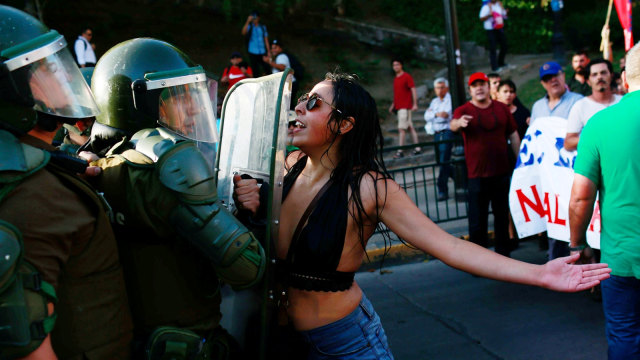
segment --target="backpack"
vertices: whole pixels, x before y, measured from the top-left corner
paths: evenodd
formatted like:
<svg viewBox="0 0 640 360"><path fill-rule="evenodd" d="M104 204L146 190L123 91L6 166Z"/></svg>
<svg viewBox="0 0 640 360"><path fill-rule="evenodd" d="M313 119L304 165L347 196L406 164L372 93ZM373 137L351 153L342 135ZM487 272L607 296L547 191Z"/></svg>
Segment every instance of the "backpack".
<svg viewBox="0 0 640 360"><path fill-rule="evenodd" d="M299 83L303 80L305 73L305 69L301 62L293 55L292 54L287 52L282 52L288 57L291 68L294 70L294 78L295 76L297 82Z"/></svg>
<svg viewBox="0 0 640 360"><path fill-rule="evenodd" d="M76 39L71 46L68 46L69 49L72 55L73 59L76 63L79 67L80 66L77 55L75 51L75 43L81 39L76 38ZM86 51L88 46L86 42L81 40L84 46L84 50Z"/></svg>

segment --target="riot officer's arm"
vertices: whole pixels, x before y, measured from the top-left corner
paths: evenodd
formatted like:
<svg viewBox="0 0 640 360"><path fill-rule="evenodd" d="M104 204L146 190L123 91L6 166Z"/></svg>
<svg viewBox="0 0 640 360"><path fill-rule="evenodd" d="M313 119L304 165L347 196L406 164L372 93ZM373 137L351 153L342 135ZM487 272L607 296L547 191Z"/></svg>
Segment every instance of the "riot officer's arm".
<svg viewBox="0 0 640 360"><path fill-rule="evenodd" d="M20 359L25 360L36 360L45 359L49 360L58 359L52 347L51 340L51 335L49 334L43 341L39 347L25 357ZM48 306L49 315L53 314L54 309L54 305L51 303L49 303Z"/></svg>
<svg viewBox="0 0 640 360"><path fill-rule="evenodd" d="M50 334L43 342L40 347L25 357L20 360L51 360L58 359L54 352L52 348Z"/></svg>
<svg viewBox="0 0 640 360"><path fill-rule="evenodd" d="M0 358L15 359L57 359L51 344L50 333L55 324L54 305L51 301L58 301L53 286L42 279L40 272L23 258L23 244L22 233L10 223L0 219L0 246L3 256L3 260L0 264L0 316L0 334L3 338L4 347L0 349Z"/></svg>
<svg viewBox="0 0 640 360"><path fill-rule="evenodd" d="M136 150L156 160L156 169L160 182L176 196L180 203L168 213L168 220L175 232L191 243L207 258L211 261L219 278L237 288L241 288L251 286L260 280L264 272L266 261L263 248L251 232L218 201L213 171L204 157L192 141L175 140L175 136L160 129L151 132L142 131L133 136L137 139Z"/></svg>

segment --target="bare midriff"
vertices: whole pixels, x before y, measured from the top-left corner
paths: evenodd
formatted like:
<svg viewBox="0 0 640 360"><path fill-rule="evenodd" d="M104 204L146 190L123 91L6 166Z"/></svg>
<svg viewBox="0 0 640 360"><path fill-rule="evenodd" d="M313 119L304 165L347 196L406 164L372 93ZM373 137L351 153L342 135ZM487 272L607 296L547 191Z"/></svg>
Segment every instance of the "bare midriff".
<svg viewBox="0 0 640 360"><path fill-rule="evenodd" d="M362 291L354 280L352 285L348 290L336 292L310 291L289 288L289 297L288 315L296 330L303 331L314 329L334 322L347 316L356 309L362 297Z"/></svg>

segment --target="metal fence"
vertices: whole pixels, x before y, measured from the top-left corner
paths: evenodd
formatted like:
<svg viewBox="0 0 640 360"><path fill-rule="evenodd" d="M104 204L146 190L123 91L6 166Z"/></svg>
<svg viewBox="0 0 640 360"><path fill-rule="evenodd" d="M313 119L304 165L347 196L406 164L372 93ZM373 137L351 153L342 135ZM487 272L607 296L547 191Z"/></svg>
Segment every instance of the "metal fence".
<svg viewBox="0 0 640 360"><path fill-rule="evenodd" d="M387 160L398 150L403 150L405 154L410 154L412 149L416 146L420 146L423 154L413 157L408 156L398 160L386 161L391 175L398 184L403 187L408 195L414 202L432 221L439 223L467 218L466 173L461 139L426 142L415 145L400 146L385 148L382 155ZM438 154L435 150L438 144L453 143L453 150L451 160L447 163L452 167L451 176L448 180L448 199L441 201L437 201L438 190L436 184L441 165L437 160ZM433 159L429 157L434 154Z"/></svg>

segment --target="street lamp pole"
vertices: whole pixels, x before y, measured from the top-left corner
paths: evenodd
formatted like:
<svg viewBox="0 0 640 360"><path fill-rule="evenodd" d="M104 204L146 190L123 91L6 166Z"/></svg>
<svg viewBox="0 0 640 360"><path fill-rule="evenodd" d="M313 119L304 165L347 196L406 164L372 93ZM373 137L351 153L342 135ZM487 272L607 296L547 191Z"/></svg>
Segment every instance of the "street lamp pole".
<svg viewBox="0 0 640 360"><path fill-rule="evenodd" d="M564 36L562 30L562 10L564 6L563 0L551 0L551 7L553 15L553 34L551 40L553 52L553 57L556 62L563 66L565 65Z"/></svg>
<svg viewBox="0 0 640 360"><path fill-rule="evenodd" d="M466 98L465 93L464 80L459 38L458 33L456 9L455 0L443 0L444 4L446 37L447 55L448 75L453 109L465 103Z"/></svg>

